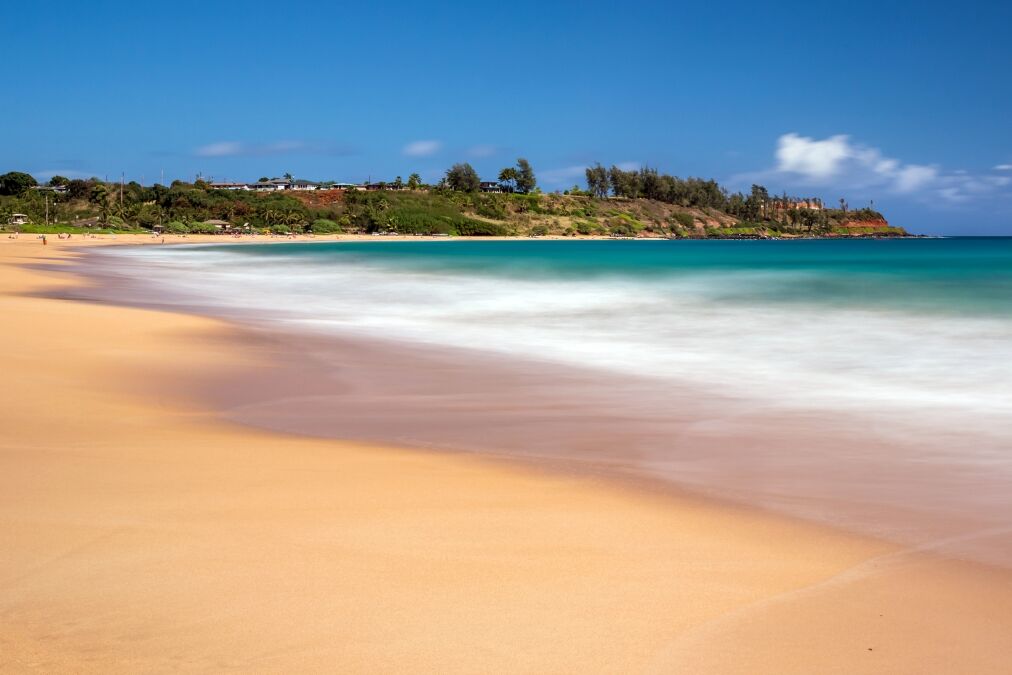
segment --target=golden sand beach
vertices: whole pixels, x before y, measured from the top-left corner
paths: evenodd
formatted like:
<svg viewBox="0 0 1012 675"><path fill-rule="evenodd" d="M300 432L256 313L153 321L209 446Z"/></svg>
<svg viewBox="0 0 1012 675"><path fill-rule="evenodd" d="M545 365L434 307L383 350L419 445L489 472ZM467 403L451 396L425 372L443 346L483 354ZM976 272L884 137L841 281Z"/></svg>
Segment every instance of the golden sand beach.
<svg viewBox="0 0 1012 675"><path fill-rule="evenodd" d="M0 243L0 672L269 672L416 673L1003 673L1012 661L1012 582L1006 570L950 560L752 509L480 457L279 435L232 424L178 394L175 384L197 373L225 378L242 371L252 357L227 323L200 317L45 297L46 293L79 281L54 269L74 255L75 247L114 243L106 239L40 241L27 235ZM115 243L157 242L120 236Z"/></svg>

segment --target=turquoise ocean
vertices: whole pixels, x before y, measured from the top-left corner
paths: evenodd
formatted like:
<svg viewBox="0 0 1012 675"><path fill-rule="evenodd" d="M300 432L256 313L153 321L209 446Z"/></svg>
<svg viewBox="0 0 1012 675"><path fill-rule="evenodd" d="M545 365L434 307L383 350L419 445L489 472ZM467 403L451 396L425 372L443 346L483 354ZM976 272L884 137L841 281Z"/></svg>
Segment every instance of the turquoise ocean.
<svg viewBox="0 0 1012 675"><path fill-rule="evenodd" d="M943 414L956 409L986 415L1012 415L1012 237L887 240L713 241L452 241L301 243L145 248L113 253L142 260L147 281L221 309L253 310L259 318L309 330L371 336L530 357L593 368L693 382L789 404L841 406L921 407Z"/></svg>

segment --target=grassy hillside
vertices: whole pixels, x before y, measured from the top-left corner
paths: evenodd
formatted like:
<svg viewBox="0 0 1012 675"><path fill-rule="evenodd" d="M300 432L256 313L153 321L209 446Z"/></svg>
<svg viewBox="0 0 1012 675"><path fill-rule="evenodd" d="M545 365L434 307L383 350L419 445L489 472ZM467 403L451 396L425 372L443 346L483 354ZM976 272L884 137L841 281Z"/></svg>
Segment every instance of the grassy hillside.
<svg viewBox="0 0 1012 675"><path fill-rule="evenodd" d="M904 230L889 226L880 213L868 210L852 211L824 210L825 225L811 227L769 219L756 222L744 222L722 211L707 207L693 208L647 199L606 198L598 199L583 195L543 194L485 194L437 190L392 192L348 193L340 205L333 207L333 216L345 231L364 232L397 232L401 234L429 234L438 233L470 235L531 236L710 237L727 237L904 235Z"/></svg>
<svg viewBox="0 0 1012 675"><path fill-rule="evenodd" d="M213 232L231 229L283 232L356 233L445 234L467 236L546 236L691 237L894 236L906 234L902 229L889 226L880 213L869 210L847 211L823 209L816 218L800 218L797 211L745 221L713 207L691 207L649 199L616 197L596 198L583 194L482 194L443 189L361 192L351 191L260 193L207 190L205 186L178 182L169 187L143 187L135 183L121 186L83 181L67 195L48 195L51 227L35 225L20 226L21 231L58 231L72 227L146 232L158 227L170 232ZM27 213L34 223L45 223L46 196L35 192L0 198L0 223L6 223L11 213Z"/></svg>

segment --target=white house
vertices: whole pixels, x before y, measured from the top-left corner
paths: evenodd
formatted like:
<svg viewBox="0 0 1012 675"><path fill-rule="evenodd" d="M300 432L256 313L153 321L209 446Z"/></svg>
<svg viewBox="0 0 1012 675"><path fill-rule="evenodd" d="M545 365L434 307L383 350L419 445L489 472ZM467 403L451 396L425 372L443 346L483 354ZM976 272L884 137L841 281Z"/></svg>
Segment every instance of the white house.
<svg viewBox="0 0 1012 675"><path fill-rule="evenodd" d="M292 188L292 183L286 179L279 179L276 178L265 181L258 181L257 183L251 184L251 188L255 191L269 191L286 190Z"/></svg>

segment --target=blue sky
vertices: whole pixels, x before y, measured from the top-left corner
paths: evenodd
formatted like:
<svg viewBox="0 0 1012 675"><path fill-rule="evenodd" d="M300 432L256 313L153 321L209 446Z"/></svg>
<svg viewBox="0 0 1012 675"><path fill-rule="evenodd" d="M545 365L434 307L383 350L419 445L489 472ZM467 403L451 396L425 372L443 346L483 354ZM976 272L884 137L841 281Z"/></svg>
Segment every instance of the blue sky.
<svg viewBox="0 0 1012 675"><path fill-rule="evenodd" d="M388 179L416 171L433 181L455 161L469 161L487 178L522 155L531 160L546 190L582 183L582 168L591 162L653 166L676 175L713 177L735 190L760 180L774 192L847 199L852 207L873 203L896 224L927 233L1012 234L1012 9L1008 3L879 2L706 3L375 3L17 3L3 8L0 36L8 62L1 76L6 102L0 111L0 171L26 170L43 180L53 173L144 180L204 177L244 180L290 172L299 177L350 181Z"/></svg>

